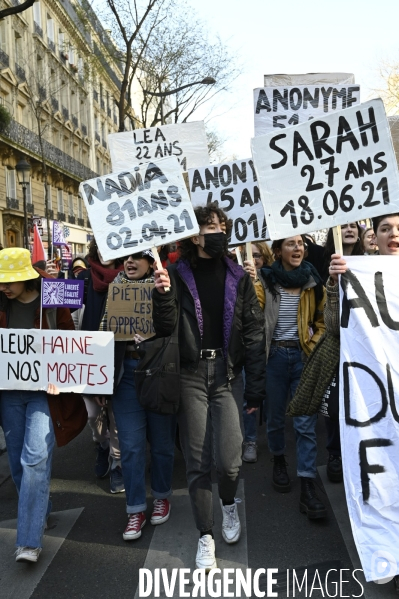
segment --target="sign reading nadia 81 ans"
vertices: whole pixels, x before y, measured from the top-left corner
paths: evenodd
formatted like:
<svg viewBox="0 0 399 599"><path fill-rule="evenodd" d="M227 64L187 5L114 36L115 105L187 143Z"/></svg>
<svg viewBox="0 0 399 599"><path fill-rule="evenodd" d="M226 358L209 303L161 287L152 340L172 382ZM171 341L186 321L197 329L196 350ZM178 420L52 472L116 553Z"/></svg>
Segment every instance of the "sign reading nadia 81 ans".
<svg viewBox="0 0 399 599"><path fill-rule="evenodd" d="M111 260L130 255L150 248L196 235L199 229L178 161L176 157L169 157L158 161L133 167L131 170L107 175L81 183L80 192L85 202L91 225L94 232L98 247L104 260Z"/></svg>
<svg viewBox="0 0 399 599"><path fill-rule="evenodd" d="M321 118L314 119L295 127L287 128L283 131L253 138L251 143L254 163L271 239L280 239L299 234L399 211L399 191L398 170L388 123L382 100L376 99Z"/></svg>

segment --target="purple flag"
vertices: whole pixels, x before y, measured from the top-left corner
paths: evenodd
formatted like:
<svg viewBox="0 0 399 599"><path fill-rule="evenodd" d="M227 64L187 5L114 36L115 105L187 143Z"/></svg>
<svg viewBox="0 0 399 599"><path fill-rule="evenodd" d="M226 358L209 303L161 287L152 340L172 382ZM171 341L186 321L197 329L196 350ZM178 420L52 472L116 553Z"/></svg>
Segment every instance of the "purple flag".
<svg viewBox="0 0 399 599"><path fill-rule="evenodd" d="M53 222L52 237L52 242L53 246L57 246L58 245L60 246L67 245L67 243L64 237L63 228L63 227L59 222L54 220Z"/></svg>
<svg viewBox="0 0 399 599"><path fill-rule="evenodd" d="M43 279L42 284L42 307L61 307L77 309L82 307L84 291L84 280L76 280L60 279L56 280L52 279Z"/></svg>

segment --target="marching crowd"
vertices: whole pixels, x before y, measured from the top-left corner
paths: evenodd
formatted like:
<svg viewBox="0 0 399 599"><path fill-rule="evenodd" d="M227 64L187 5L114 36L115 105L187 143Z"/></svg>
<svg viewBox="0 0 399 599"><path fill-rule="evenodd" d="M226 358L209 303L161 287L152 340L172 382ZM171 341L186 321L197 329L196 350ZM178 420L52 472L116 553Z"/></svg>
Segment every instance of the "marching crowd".
<svg viewBox="0 0 399 599"><path fill-rule="evenodd" d="M326 508L316 492L316 423L322 402L327 405L327 475L332 482L343 481L338 413L339 315L338 277L347 270L345 255L399 255L399 213L374 218L371 229L354 222L341 227L343 255L336 254L331 229L324 246L317 245L312 237L300 235L274 241L270 248L264 241L252 245L252 258L240 266L226 244L232 223L216 203L195 209L200 234L179 242L178 252L172 255L163 248L161 265L156 262L150 250L134 253L116 261L104 261L94 239L90 244L87 258L74 261L72 276L85 281L84 308L71 315L68 309L44 309L40 320L40 280L53 274L48 265L32 266L28 250L9 248L0 250L0 327L14 329L45 328L95 330L107 331L107 293L110 283L153 282L153 320L156 338L178 340L179 362L178 377L170 390L179 400L178 410L152 410L143 404L135 376L143 356L141 337L115 343L114 394L107 397L84 396L91 432L98 445L95 472L98 477L110 476L111 493L125 492L128 521L122 538L128 542L139 538L147 521L146 472L146 443L151 449L151 492L153 499L150 521L153 526L165 523L170 518L175 441L177 433L186 464L187 482L195 524L199 532L196 568L216 568L211 471L215 465L222 516L222 536L227 544L239 542L241 527L236 499L241 463L257 461L257 419L262 408L273 465L273 488L282 494L291 490L286 465L285 427L288 415L292 417L296 440L297 474L301 481L299 508L311 520L326 517ZM37 562L51 505L49 498L52 456L55 439L50 403L59 390L50 385L47 392L1 390L1 424L5 433L11 475L19 493L16 561Z"/></svg>

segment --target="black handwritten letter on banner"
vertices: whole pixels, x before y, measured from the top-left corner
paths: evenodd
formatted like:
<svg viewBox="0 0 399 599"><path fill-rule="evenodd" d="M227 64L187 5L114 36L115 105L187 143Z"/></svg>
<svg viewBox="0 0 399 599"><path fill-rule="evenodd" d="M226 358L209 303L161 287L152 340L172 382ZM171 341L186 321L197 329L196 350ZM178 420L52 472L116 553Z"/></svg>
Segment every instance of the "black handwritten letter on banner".
<svg viewBox="0 0 399 599"><path fill-rule="evenodd" d="M253 138L251 143L254 164L271 239L278 239L393 212L399 211L399 190L398 171L389 127L382 100L377 99L330 114L278 132Z"/></svg>
<svg viewBox="0 0 399 599"><path fill-rule="evenodd" d="M377 551L388 551L399 565L399 361L399 303L397 291L397 275L399 264L399 256L371 256L369 257L346 257L349 269L341 278L341 315L340 406L340 426L346 497L354 537L367 581L376 580L380 574L373 567L373 554Z"/></svg>

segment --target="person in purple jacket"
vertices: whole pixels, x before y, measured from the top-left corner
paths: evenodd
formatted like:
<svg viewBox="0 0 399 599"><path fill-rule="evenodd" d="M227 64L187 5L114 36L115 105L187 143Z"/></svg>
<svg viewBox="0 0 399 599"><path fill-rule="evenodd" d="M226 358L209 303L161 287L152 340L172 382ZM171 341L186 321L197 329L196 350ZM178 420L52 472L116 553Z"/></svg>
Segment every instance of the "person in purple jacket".
<svg viewBox="0 0 399 599"><path fill-rule="evenodd" d="M213 457L216 465L219 495L223 518L222 535L226 543L236 543L240 537L241 528L235 500L241 464L242 444L242 422L243 400L247 402L247 413L256 410L265 397L266 375L265 340L264 321L250 276L227 257L227 241L231 222L215 202L203 207L196 207L195 212L200 229L199 235L180 241L181 259L166 269L155 270L155 288L153 294L153 321L157 336L171 336L180 313L178 326L181 373L180 407L178 417L181 447L185 458L189 492L196 525L200 534L195 566L208 571L216 566L213 532L213 515L211 470ZM241 373L245 366L246 384L244 393Z"/></svg>

